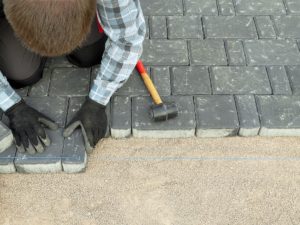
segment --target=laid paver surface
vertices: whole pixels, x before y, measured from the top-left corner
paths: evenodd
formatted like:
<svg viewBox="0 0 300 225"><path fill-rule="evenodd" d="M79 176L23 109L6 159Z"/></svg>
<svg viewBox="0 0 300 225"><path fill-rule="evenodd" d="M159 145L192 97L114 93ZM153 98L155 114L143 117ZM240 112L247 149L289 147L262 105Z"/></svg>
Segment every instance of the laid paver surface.
<svg viewBox="0 0 300 225"><path fill-rule="evenodd" d="M115 138L136 137L220 137L237 135L246 136L262 135L267 136L300 136L300 98L300 2L295 0L140 0L146 18L147 32L142 59L164 100L177 102L179 109L179 117L173 120L159 124L150 120L147 111L152 102L139 74L135 70L125 85L117 91L111 100L107 111L110 121L107 135ZM78 108L89 91L91 84L97 73L98 66L91 68L78 68L72 65L63 57L48 59L43 79L33 86L18 90L28 103L57 121L61 130ZM76 140L82 138L79 131L70 138L62 140L63 145L56 155L61 163L61 169L70 172L79 172L85 168L87 157L83 150L83 142ZM12 161L6 159L12 155L7 153L7 157L0 157L0 166L4 164L8 165ZM20 165L26 164L24 157L19 159L17 153L15 161ZM18 171L26 172L26 167L16 167ZM7 119L4 115L2 121L7 124ZM44 157L38 157L37 163ZM48 166L44 171L52 170ZM37 102L42 102L38 107Z"/></svg>

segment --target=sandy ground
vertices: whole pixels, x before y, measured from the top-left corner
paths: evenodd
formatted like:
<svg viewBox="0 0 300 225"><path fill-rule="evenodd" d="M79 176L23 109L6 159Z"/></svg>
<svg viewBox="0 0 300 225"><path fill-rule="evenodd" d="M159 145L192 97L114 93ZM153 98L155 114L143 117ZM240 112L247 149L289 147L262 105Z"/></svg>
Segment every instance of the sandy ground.
<svg viewBox="0 0 300 225"><path fill-rule="evenodd" d="M227 224L234 225L262 224L283 225L300 225L300 138L237 138L221 139L174 139L169 140L143 139L116 140L108 139L98 145L97 149L90 155L88 168L85 173L72 175L68 174L27 175L17 174L0 176L0 225L6 225L16 224L21 225L57 225L92 225L96 224L107 225L197 225L223 225Z"/></svg>

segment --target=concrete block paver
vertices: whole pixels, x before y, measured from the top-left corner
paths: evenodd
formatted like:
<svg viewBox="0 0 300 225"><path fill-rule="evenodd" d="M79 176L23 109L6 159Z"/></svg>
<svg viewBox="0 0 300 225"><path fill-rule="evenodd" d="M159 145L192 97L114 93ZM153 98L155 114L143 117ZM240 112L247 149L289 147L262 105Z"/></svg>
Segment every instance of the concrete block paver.
<svg viewBox="0 0 300 225"><path fill-rule="evenodd" d="M216 0L184 0L185 6L185 13L188 14L192 14L209 15L217 15L218 13L217 4Z"/></svg>
<svg viewBox="0 0 300 225"><path fill-rule="evenodd" d="M299 24L300 18L300 14L299 16L293 15L290 15L286 16L277 16L274 18L277 30L278 30L278 35L283 38L300 38L300 22Z"/></svg>
<svg viewBox="0 0 300 225"><path fill-rule="evenodd" d="M300 66L290 66L288 67L287 68L287 72L290 80L291 88L292 86L292 91L294 95L300 95Z"/></svg>
<svg viewBox="0 0 300 225"><path fill-rule="evenodd" d="M156 88L160 95L165 96L171 95L171 85L170 68L168 67L152 67L151 70L151 77Z"/></svg>
<svg viewBox="0 0 300 225"><path fill-rule="evenodd" d="M158 0L150 0L152 1L146 0L140 0L143 11L144 14L148 16L149 15L157 15L161 16L174 15L182 15L183 13L183 7L182 0L168 0L164 1Z"/></svg>
<svg viewBox="0 0 300 225"><path fill-rule="evenodd" d="M243 45L241 41L232 40L228 40L225 42L225 46L227 51L227 56L229 65L246 65L246 61L244 52Z"/></svg>
<svg viewBox="0 0 300 225"><path fill-rule="evenodd" d="M275 38L276 38L276 33L273 24L272 20L271 20L270 16L258 16L253 19L255 19L258 35L260 39Z"/></svg>
<svg viewBox="0 0 300 225"><path fill-rule="evenodd" d="M43 72L43 78L31 87L29 92L29 96L38 96L36 97L47 96L48 94L49 89L51 74L51 69L46 68Z"/></svg>
<svg viewBox="0 0 300 225"><path fill-rule="evenodd" d="M13 137L12 133L8 127L0 121L0 153L4 151L11 146L11 145L13 141Z"/></svg>
<svg viewBox="0 0 300 225"><path fill-rule="evenodd" d="M168 17L168 38L171 39L195 39L193 38L201 39L203 36L201 21L201 17L196 15L191 15L193 16L183 16L185 17L180 16L176 16Z"/></svg>
<svg viewBox="0 0 300 225"><path fill-rule="evenodd" d="M1 153L0 154L0 174L8 173L12 173L16 172L16 167L15 169L14 161L16 153L16 147L15 145L11 145L10 147Z"/></svg>
<svg viewBox="0 0 300 225"><path fill-rule="evenodd" d="M285 0L288 8L289 12L297 14L300 14L300 2L297 0Z"/></svg>
<svg viewBox="0 0 300 225"><path fill-rule="evenodd" d="M285 69L284 66L271 66L267 68L267 69L270 81L272 88L273 94L278 95L291 95L292 93L292 92L289 80Z"/></svg>
<svg viewBox="0 0 300 225"><path fill-rule="evenodd" d="M218 0L219 10L219 14L225 16L235 15L235 10L234 5L232 0Z"/></svg>
<svg viewBox="0 0 300 225"><path fill-rule="evenodd" d="M150 35L151 39L166 39L168 34L167 33L167 24L166 17L162 16L152 16L154 17L150 17Z"/></svg>
<svg viewBox="0 0 300 225"><path fill-rule="evenodd" d="M286 12L284 4L282 0L233 0L235 1L237 14L242 15L277 15L286 14Z"/></svg>

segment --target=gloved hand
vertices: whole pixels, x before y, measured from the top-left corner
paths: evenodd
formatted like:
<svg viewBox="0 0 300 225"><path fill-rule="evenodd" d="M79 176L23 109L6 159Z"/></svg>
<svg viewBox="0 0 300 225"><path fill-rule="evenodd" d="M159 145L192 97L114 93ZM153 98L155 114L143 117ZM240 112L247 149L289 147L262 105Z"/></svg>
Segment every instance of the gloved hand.
<svg viewBox="0 0 300 225"><path fill-rule="evenodd" d="M23 153L26 151L30 154L34 154L38 151L40 153L44 151L44 145L49 146L51 142L45 131L45 126L53 130L57 129L58 125L54 123L54 122L44 115L36 110L30 107L22 99L20 102L14 105L8 109L5 113L10 120L9 126L12 131L16 144L18 151Z"/></svg>
<svg viewBox="0 0 300 225"><path fill-rule="evenodd" d="M71 121L67 126L63 133L64 137L69 137L73 132L76 128L80 127L82 131L85 143L86 151L90 154L95 146L96 146L97 142L105 136L107 128L107 116L105 110L106 106L100 104L94 101L87 97L85 102L77 113Z"/></svg>

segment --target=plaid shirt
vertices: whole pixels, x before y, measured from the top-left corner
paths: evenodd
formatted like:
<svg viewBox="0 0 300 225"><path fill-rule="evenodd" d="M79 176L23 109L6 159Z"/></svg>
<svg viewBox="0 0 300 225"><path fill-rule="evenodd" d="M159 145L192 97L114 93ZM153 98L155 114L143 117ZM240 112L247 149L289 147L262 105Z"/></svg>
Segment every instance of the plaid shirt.
<svg viewBox="0 0 300 225"><path fill-rule="evenodd" d="M112 95L127 81L135 67L137 62L141 55L142 51L142 45L146 31L145 22L139 0L97 0L97 18L108 38L105 51L98 72L96 79L93 82L89 95L90 98L103 105L107 105ZM11 87L0 71L0 108L4 111L21 100L21 98Z"/></svg>

